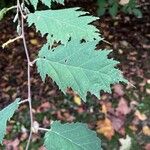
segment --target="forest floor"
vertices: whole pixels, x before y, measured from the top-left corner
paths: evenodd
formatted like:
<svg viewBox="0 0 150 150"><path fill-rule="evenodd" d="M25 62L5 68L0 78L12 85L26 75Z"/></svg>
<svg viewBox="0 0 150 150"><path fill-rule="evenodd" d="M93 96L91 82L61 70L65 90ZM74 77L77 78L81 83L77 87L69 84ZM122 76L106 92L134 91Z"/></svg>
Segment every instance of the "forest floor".
<svg viewBox="0 0 150 150"><path fill-rule="evenodd" d="M31 79L32 85L32 92L33 112L35 116L35 120L37 120L41 126L48 128L52 120L60 120L64 122L81 121L89 124L89 127L96 130L102 140L103 148L107 150L117 150L121 144L118 139L124 138L126 140L132 140L132 149L141 150L143 149L150 150L150 8L146 7L142 8L143 18L137 18L134 16L122 14L118 14L114 19L108 15L102 17L93 24L100 30L102 35L110 44L104 43L100 43L98 47L111 49L114 51L109 55L120 62L118 66L122 71L125 78L129 81L128 85L119 84L112 86L113 93L111 94L102 93L101 99L97 100L94 96L88 95L88 101L85 105L73 92L68 92L66 96L60 91L55 83L54 84L50 78L47 78L45 83L43 83L35 67L31 69L32 75ZM27 97L27 62L21 40L19 40L3 50L0 46L0 109L6 106L18 97L25 100ZM25 104L19 108L19 113L15 114L8 127L8 131L9 133L4 141L7 150L22 150L28 135L27 129L28 129L30 125L28 111L28 106ZM26 34L27 44L30 52L31 60L37 57L38 51L42 46L46 39L40 37L40 35L35 32L34 27L31 28L26 28ZM12 23L13 18L9 13L4 20L0 22L0 45L10 39L16 37L16 26ZM42 142L39 137L44 135L42 133L34 136L31 146L33 150L37 149L41 149ZM96 15L96 10L94 5L89 2L85 5L84 3L74 3L73 6L82 6L86 10L90 11L91 14ZM109 130L108 130L104 127L109 127ZM67 5L70 7L71 3ZM129 135L130 139L127 139Z"/></svg>

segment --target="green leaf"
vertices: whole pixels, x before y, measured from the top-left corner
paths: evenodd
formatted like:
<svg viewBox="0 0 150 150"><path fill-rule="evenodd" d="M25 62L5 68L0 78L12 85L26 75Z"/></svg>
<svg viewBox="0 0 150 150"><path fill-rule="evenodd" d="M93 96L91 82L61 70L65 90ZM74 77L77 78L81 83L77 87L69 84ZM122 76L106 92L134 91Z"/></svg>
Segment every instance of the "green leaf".
<svg viewBox="0 0 150 150"><path fill-rule="evenodd" d="M20 99L19 98L17 99L11 104L7 106L7 107L0 111L0 142L1 144L4 137L6 130L6 125L8 120L10 120L10 119L13 115L16 109L18 109L19 104L18 103Z"/></svg>
<svg viewBox="0 0 150 150"><path fill-rule="evenodd" d="M80 16L85 14L85 12L79 11L75 11L80 8L71 8L69 9L55 10L37 11L34 13L29 14L27 20L30 27L33 23L35 25L36 29L40 31L43 37L47 32L48 34L47 38L48 42L53 43L54 40L58 41L62 40L60 41L64 44L66 44L70 38L71 37L78 40L84 39L88 41L93 41L94 37L96 39L102 40L101 39L98 32L100 31L93 26L88 24L90 23L96 19L98 19L97 17L89 16Z"/></svg>
<svg viewBox="0 0 150 150"><path fill-rule="evenodd" d="M109 8L109 12L113 17L117 15L118 9L118 2L114 2L112 6Z"/></svg>
<svg viewBox="0 0 150 150"><path fill-rule="evenodd" d="M55 121L51 126L51 129L45 135L45 142L44 144L47 149L48 150L102 150L101 147L101 142L99 138L97 137L95 132L88 129L87 125L80 123L72 123L62 124L59 122Z"/></svg>
<svg viewBox="0 0 150 150"><path fill-rule="evenodd" d="M51 7L51 3L54 2L56 2L64 5L64 0L34 0L30 0L30 3L35 7L33 8L37 9L37 5L39 1L41 1L41 2L49 7Z"/></svg>
<svg viewBox="0 0 150 150"><path fill-rule="evenodd" d="M0 10L0 20L2 20L7 11L7 8L2 8L4 9Z"/></svg>
<svg viewBox="0 0 150 150"><path fill-rule="evenodd" d="M106 3L107 5L106 0L98 0L98 2L97 2L99 7L97 12L99 16L105 15L104 14L106 10Z"/></svg>
<svg viewBox="0 0 150 150"><path fill-rule="evenodd" d="M118 83L116 82L122 81L126 82L126 80L122 77L121 73L118 69L114 68L118 62L113 60L114 59L109 59L108 60L107 55L111 52L107 50L99 51L94 50L97 43L97 41L84 43L85 44L80 44L79 42L75 41L71 41L65 46L60 46L52 50L48 50L48 44L44 45L40 51L39 53L39 57L37 61L38 72L39 72L43 80L45 80L46 75L50 76L57 84L64 93L68 87L71 87L74 91L78 93L81 98L85 101L86 100L86 96L88 91L95 95L99 98L99 94L100 90L102 90L106 92L111 92L110 85L111 84Z"/></svg>
<svg viewBox="0 0 150 150"><path fill-rule="evenodd" d="M136 8L132 10L133 14L138 18L142 18L143 17L142 12L138 9Z"/></svg>

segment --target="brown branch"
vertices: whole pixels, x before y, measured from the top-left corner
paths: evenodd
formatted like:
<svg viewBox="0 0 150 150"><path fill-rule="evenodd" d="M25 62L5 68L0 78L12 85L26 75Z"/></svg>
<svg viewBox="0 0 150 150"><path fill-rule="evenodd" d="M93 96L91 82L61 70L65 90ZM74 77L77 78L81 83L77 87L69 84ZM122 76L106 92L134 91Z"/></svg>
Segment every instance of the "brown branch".
<svg viewBox="0 0 150 150"><path fill-rule="evenodd" d="M28 140L26 147L26 150L30 149L29 148L29 147L31 140L32 136L33 120L32 108L31 97L31 78L30 71L31 67L30 69L31 64L29 54L27 47L25 36L24 27L24 19L26 18L24 14L23 13L20 3L20 2L21 1L17 0L17 7L19 11L21 14L21 26L22 36L24 48L27 60L27 69L28 85L28 100L29 104L30 120L31 123L30 128L30 132Z"/></svg>

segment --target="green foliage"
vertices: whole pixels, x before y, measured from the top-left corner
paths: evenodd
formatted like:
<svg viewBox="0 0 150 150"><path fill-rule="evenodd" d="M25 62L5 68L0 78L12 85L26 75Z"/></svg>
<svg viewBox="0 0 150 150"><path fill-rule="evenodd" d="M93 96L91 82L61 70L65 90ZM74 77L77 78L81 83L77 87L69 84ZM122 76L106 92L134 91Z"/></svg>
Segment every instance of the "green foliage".
<svg viewBox="0 0 150 150"><path fill-rule="evenodd" d="M43 80L44 80L47 74L59 85L60 88L64 93L67 88L67 87L71 87L74 91L78 93L81 98L85 101L87 92L89 91L93 94L99 97L99 92L100 90L104 90L106 92L111 92L110 85L111 84L117 83L120 81L126 81L122 76L120 71L118 69L114 68L118 62L113 60L114 59L109 59L108 60L107 55L111 52L106 50L100 51L98 51L94 50L97 43L97 41L80 44L78 41L71 41L65 46L60 46L52 50L48 50L48 44L44 45L42 49L40 50L39 54L39 58L37 62L38 71L40 74Z"/></svg>
<svg viewBox="0 0 150 150"><path fill-rule="evenodd" d="M60 89L64 92L70 87L86 102L86 97L88 91L98 97L99 97L101 89L105 92L111 92L110 85L120 82L127 82L123 77L120 71L115 66L119 63L112 59L108 59L108 54L111 52L107 50L101 50L99 51L95 50L97 43L103 39L100 37L99 30L90 24L98 18L96 17L90 16L87 12L79 11L79 8L75 8L56 10L52 10L36 11L31 14L22 2L21 5L19 0L17 3L17 12L15 18L18 22L18 26L21 31L22 28L22 36L26 54L28 60L28 53L26 46L26 43L24 35L24 20L27 14L27 22L30 27L33 23L36 28L43 35L41 36L47 35L47 43L43 46L38 55L38 59L32 62L36 62L37 69L44 81L47 75L52 78L54 82L56 82ZM89 130L86 125L80 123L62 124L56 121L51 125L51 129L46 133L45 138L45 145L48 150L90 150L92 149L97 150L101 150L101 143L95 132ZM0 116L1 120L0 125L1 126L0 133L0 141L1 143L5 133L7 120L11 118L15 111L18 107L19 103L19 99L16 99L16 101L7 107L0 111ZM56 2L64 4L64 0L28 0L34 7L36 9L39 1L46 5L50 7L52 2ZM113 15L117 15L118 4L111 0L109 12ZM28 61L28 100L29 104L31 103L30 99L31 95L29 80L31 80L30 75L30 62ZM31 121L31 129L38 129L32 132L37 132L39 128L34 124L32 125L32 119ZM2 16L6 13L7 9L3 9L0 13L0 19L4 17ZM52 48L55 41L61 43L61 45L56 47L57 48ZM30 106L30 117L32 118L31 111L32 113L32 109ZM85 43L79 43L84 39ZM103 6L105 6L105 1L103 1ZM21 104L27 101L25 99ZM28 144L26 148L28 150Z"/></svg>
<svg viewBox="0 0 150 150"><path fill-rule="evenodd" d="M99 16L105 15L104 14L106 10L106 1L104 0L98 0L98 5L99 7L97 11L97 12Z"/></svg>
<svg viewBox="0 0 150 150"><path fill-rule="evenodd" d="M36 10L37 8L38 2L41 1L41 2L49 7L51 7L51 3L54 2L61 3L59 4L64 4L64 0L29 0L32 5L33 5Z"/></svg>
<svg viewBox="0 0 150 150"><path fill-rule="evenodd" d="M141 12L137 7L137 1L135 0L130 0L129 3L122 5L120 4L118 0L98 0L97 3L99 7L97 12L99 16L105 15L103 14L108 11L110 15L114 17L115 16L117 15L118 11L123 11L124 13L133 14L137 17L140 18L142 17L142 13Z"/></svg>
<svg viewBox="0 0 150 150"><path fill-rule="evenodd" d="M93 41L95 37L95 39L97 39L101 40L101 39L98 32L100 31L93 26L88 24L90 23L96 19L98 19L98 18L91 16L80 16L85 14L85 12L79 11L75 11L80 8L71 8L69 9L55 10L37 11L28 15L28 19L27 20L30 27L33 23L35 25L36 29L40 31L43 37L47 32L48 34L47 39L51 44L55 41L53 40L59 41L60 39L62 44L66 44L70 38L70 37L79 41L82 39L84 39L87 41Z"/></svg>
<svg viewBox="0 0 150 150"><path fill-rule="evenodd" d="M117 1L115 0L114 1L110 1L109 5L110 3L109 12L112 16L116 16L118 12L118 6L119 6Z"/></svg>
<svg viewBox="0 0 150 150"><path fill-rule="evenodd" d="M44 145L46 146L47 150L93 150L91 149L97 150L101 150L101 146L100 139L97 137L95 132L89 130L87 126L87 125L80 123L74 123L60 124L62 123L55 121L57 122L52 123L50 131L48 131L45 135L45 141Z"/></svg>
<svg viewBox="0 0 150 150"><path fill-rule="evenodd" d="M142 112L148 115L150 114L150 108L149 110L150 106L150 96L148 95L144 95L144 99L142 101L138 106L138 109Z"/></svg>
<svg viewBox="0 0 150 150"><path fill-rule="evenodd" d="M7 11L7 8L2 8L4 9L0 10L0 20L2 20Z"/></svg>
<svg viewBox="0 0 150 150"><path fill-rule="evenodd" d="M142 12L140 11L141 10L136 7L137 3L136 5L136 0L130 0L128 4L123 7L122 6L122 11L126 13L133 14L137 17L140 18L142 18Z"/></svg>
<svg viewBox="0 0 150 150"><path fill-rule="evenodd" d="M20 99L16 99L15 102L14 102L2 110L0 112L0 120L1 118L0 123L0 142L1 144L6 131L6 126L7 122L13 115L16 110L17 109L18 109L19 104L18 103Z"/></svg>

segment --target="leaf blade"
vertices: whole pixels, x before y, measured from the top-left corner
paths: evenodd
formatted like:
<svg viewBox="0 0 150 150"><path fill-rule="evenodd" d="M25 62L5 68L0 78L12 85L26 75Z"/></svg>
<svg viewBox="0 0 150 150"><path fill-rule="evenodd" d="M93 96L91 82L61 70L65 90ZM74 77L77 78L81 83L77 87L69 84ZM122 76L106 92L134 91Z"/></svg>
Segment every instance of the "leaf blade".
<svg viewBox="0 0 150 150"><path fill-rule="evenodd" d="M88 24L99 18L91 16L82 16L81 18L81 15L85 15L85 12L80 11L76 11L80 8L68 8L70 9L54 10L37 11L34 13L30 13L28 16L27 21L29 26L32 26L30 25L34 24L36 28L42 35L43 36L48 33L47 37L47 41L51 44L53 44L54 41L60 41L63 43L61 44L66 44L70 38L81 40L84 39L88 41L92 41L95 39L102 40L102 39L99 35L99 30L94 27L94 26Z"/></svg>
<svg viewBox="0 0 150 150"><path fill-rule="evenodd" d="M1 129L0 127L0 143L2 143L3 138L6 131L6 126L7 122L13 115L15 111L18 107L19 106L18 102L21 100L19 98L17 99L11 104L7 106L7 107L0 111L0 119L1 117L0 125Z"/></svg>
<svg viewBox="0 0 150 150"><path fill-rule="evenodd" d="M30 3L35 7L33 8L37 9L38 2L40 1L44 4L49 7L51 7L51 3L54 2L56 2L64 5L64 0L30 0Z"/></svg>
<svg viewBox="0 0 150 150"><path fill-rule="evenodd" d="M46 76L47 75L51 77L57 84L62 91L65 92L68 87L71 87L74 91L78 93L81 98L85 101L86 101L86 96L88 91L95 95L95 96L99 97L100 90L102 90L106 92L111 92L110 85L111 84L117 83L120 81L126 82L126 80L122 77L121 73L118 69L114 68L118 63L119 62L112 60L114 59L109 59L108 60L107 55L111 52L106 50L100 51L98 51L94 50L97 43L97 41L93 42L89 42L82 44L81 44L76 41L71 41L65 46L60 46L54 49L53 51L48 49L48 45L44 45L40 52L39 53L39 57L37 61L37 67L43 81L45 80Z"/></svg>
<svg viewBox="0 0 150 150"><path fill-rule="evenodd" d="M100 139L97 137L95 132L91 131L87 128L87 125L80 123L73 123L61 124L60 122L56 121L52 124L50 131L45 134L45 140L44 144L48 150L64 149L65 150L71 149L72 150L92 150L90 149L94 148L94 150L101 150L101 146ZM79 131L80 129L80 133Z"/></svg>

